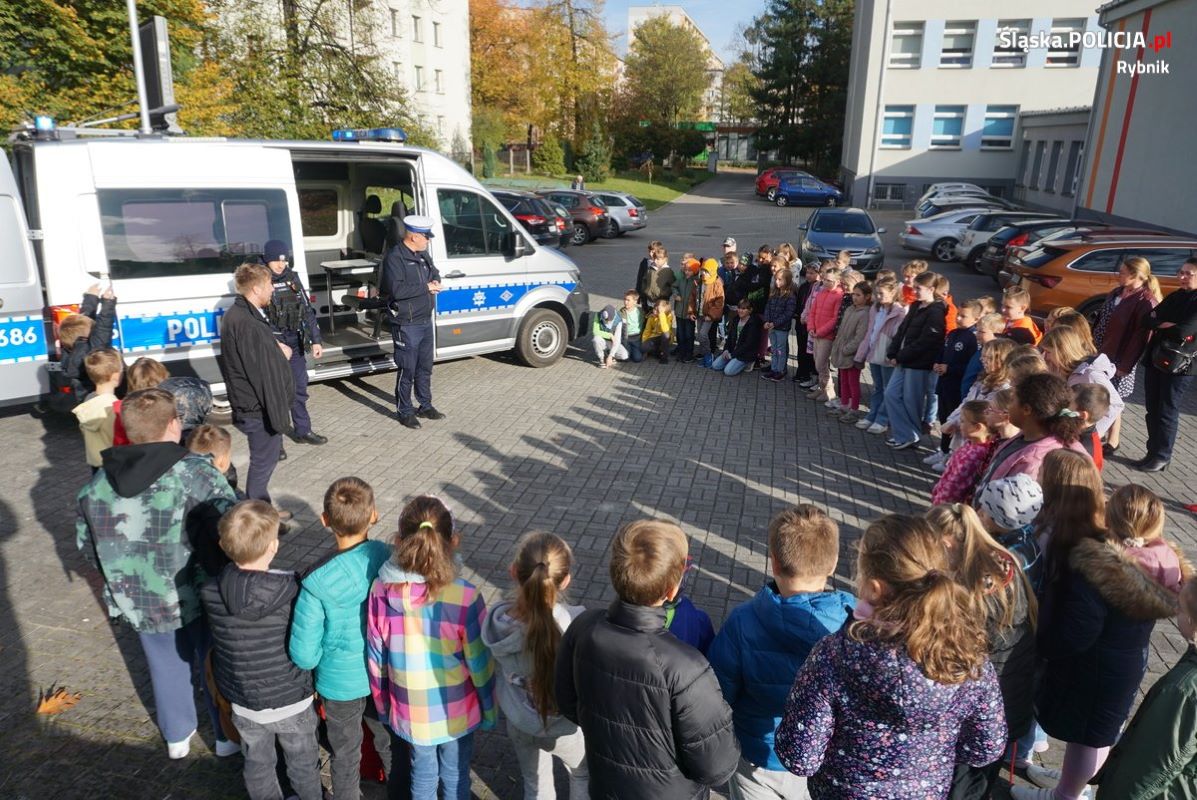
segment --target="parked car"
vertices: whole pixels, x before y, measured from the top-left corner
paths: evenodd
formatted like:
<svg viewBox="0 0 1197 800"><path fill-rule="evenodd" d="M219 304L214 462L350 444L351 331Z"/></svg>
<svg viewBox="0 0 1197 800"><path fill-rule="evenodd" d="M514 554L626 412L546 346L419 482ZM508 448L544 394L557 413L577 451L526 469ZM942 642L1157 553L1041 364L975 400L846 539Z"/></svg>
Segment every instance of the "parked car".
<svg viewBox="0 0 1197 800"><path fill-rule="evenodd" d="M804 177L812 177L809 173L801 170L786 168L770 168L758 175L755 185L756 195L765 197L770 203L775 201L777 188L782 178Z"/></svg>
<svg viewBox="0 0 1197 800"><path fill-rule="evenodd" d="M586 191L562 189L540 190L536 193L560 205L570 213L572 222L572 233L570 240L572 245L583 245L598 237L605 235L610 222L610 215L602 199L596 194Z"/></svg>
<svg viewBox="0 0 1197 800"><path fill-rule="evenodd" d="M1107 294L1118 285L1118 268L1129 256L1142 256L1150 262L1153 275L1158 278L1165 295L1180 287L1176 276L1181 266L1187 259L1197 256L1197 237L1181 237L1166 235L1131 235L1097 232L1073 238L1042 240L1029 249L1010 256L1008 265L999 275L1001 286L1022 285L1031 293L1031 314L1041 318L1057 307L1074 307L1094 322Z"/></svg>
<svg viewBox="0 0 1197 800"><path fill-rule="evenodd" d="M647 209L643 202L634 196L623 192L603 191L595 193L604 201L610 216L610 221L607 236L613 238L622 235L630 230L638 230L647 226Z"/></svg>
<svg viewBox="0 0 1197 800"><path fill-rule="evenodd" d="M803 232L800 242L800 255L803 261L833 258L842 250L848 250L852 267L867 275L874 274L883 267L884 259L884 250L880 234L885 233L885 228L877 228L868 213L861 208L850 207L846 208L817 208L798 229Z"/></svg>
<svg viewBox="0 0 1197 800"><path fill-rule="evenodd" d="M1001 228L990 237L978 260L978 271L991 276L996 282L998 274L1004 266L1009 253L1020 247L1030 247L1040 240L1061 233L1076 234L1107 227L1102 223L1070 219L1030 219L1010 223Z"/></svg>
<svg viewBox="0 0 1197 800"><path fill-rule="evenodd" d="M923 201L916 206L916 217L922 219L950 210L971 207L985 207L997 209L1014 210L1018 208L1016 204L1001 198L991 195L959 194L961 195L936 195Z"/></svg>
<svg viewBox="0 0 1197 800"><path fill-rule="evenodd" d="M1060 219L1059 215L1048 212L1018 211L1006 211L988 211L977 215L968 226L954 250L955 257L976 271L980 271L978 261L987 241L999 229L1010 223L1023 220L1044 219Z"/></svg>
<svg viewBox="0 0 1197 800"><path fill-rule="evenodd" d="M938 194L959 193L989 194L986 190L975 184L959 182L932 183L919 199L920 203L928 198Z"/></svg>
<svg viewBox="0 0 1197 800"><path fill-rule="evenodd" d="M956 259L954 249L966 228L978 214L984 212L987 208L970 207L962 209L950 210L928 218L909 220L904 223L904 229L899 236L899 241L905 249L928 253L937 261L950 262Z"/></svg>
<svg viewBox="0 0 1197 800"><path fill-rule="evenodd" d="M548 205L544 198L529 192L500 189L492 189L491 193L516 219L533 237L537 244L552 247L559 247L561 239L570 235L565 228L559 226L556 214Z"/></svg>
<svg viewBox="0 0 1197 800"><path fill-rule="evenodd" d="M572 217L568 211L564 207L548 198L544 197L539 198L553 214L556 220L558 229L562 232L559 245L559 248L564 249L570 245L572 236Z"/></svg>
<svg viewBox="0 0 1197 800"><path fill-rule="evenodd" d="M775 204L782 207L790 205L821 205L834 206L843 201L843 195L840 190L818 179L804 175L781 178L775 192Z"/></svg>

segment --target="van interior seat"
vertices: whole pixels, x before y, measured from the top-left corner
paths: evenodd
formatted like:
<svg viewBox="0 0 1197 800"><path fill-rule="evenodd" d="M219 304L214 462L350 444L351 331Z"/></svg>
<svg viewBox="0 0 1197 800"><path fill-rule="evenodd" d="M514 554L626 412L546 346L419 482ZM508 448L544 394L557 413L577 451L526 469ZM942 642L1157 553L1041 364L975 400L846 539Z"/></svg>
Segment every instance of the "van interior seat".
<svg viewBox="0 0 1197 800"><path fill-rule="evenodd" d="M406 227L403 219L409 214L403 200L397 200L392 203L389 217L385 218L384 223L386 233L383 252L384 256L393 247L403 240L406 233Z"/></svg>
<svg viewBox="0 0 1197 800"><path fill-rule="evenodd" d="M382 254L386 233L386 227L382 221L369 215L379 214L382 210L381 200L378 195L372 194L367 197L365 202L358 214L358 230L363 251L376 254Z"/></svg>

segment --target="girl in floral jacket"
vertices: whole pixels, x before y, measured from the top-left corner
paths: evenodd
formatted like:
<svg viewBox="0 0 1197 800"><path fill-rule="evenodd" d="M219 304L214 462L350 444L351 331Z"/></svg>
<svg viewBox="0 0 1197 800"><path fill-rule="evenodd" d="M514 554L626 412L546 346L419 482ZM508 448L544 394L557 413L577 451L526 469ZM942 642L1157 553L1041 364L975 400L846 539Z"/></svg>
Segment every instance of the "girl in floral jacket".
<svg viewBox="0 0 1197 800"><path fill-rule="evenodd" d="M812 798L899 800L946 797L956 761L979 767L994 763L1004 752L1007 735L1002 700L993 667L988 660L984 619L966 590L953 580L941 537L924 518L889 514L870 524L861 540L858 560L859 600L853 623L818 643L796 677L774 745L782 764L794 774L811 776L808 787Z"/></svg>

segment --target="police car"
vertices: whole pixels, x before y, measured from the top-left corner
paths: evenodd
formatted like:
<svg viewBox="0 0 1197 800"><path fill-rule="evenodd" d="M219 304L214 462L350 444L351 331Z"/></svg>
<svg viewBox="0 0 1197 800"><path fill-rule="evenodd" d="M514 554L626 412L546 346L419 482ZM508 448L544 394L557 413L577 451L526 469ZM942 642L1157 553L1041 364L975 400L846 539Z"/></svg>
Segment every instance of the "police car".
<svg viewBox="0 0 1197 800"><path fill-rule="evenodd" d="M197 375L223 391L218 365L221 314L233 301L232 273L239 264L258 255L266 241L277 238L292 244L292 264L312 294L324 343L324 356L309 366L314 380L392 370L390 333L367 298L376 292L380 261L388 248L403 235L402 218L419 213L435 220L430 252L443 278L435 314L436 358L440 360L514 349L524 363L539 368L558 362L570 340L581 333L588 300L576 265L558 250L538 246L507 211L467 172L440 153L406 145L398 129L336 131L330 141L258 141L135 135L129 132L58 129L41 117L35 129L12 137L11 163L0 161L0 406L27 402L50 393L59 353L54 326L97 280L110 280L118 298L115 343L128 357L146 355L163 361L173 374Z"/></svg>

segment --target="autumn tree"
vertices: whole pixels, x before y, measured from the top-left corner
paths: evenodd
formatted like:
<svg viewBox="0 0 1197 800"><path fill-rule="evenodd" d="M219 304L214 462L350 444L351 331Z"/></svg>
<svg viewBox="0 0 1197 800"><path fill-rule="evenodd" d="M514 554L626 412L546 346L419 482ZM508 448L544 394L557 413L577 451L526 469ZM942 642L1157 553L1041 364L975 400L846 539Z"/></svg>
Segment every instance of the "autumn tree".
<svg viewBox="0 0 1197 800"><path fill-rule="evenodd" d="M471 102L474 109L490 109L502 115L508 138L515 138L519 130L530 124L543 126L552 121L546 115L536 92L529 92L529 82L512 77L532 74L534 52L537 46L532 25L533 11L499 0L470 0L470 36Z"/></svg>
<svg viewBox="0 0 1197 800"><path fill-rule="evenodd" d="M594 121L603 121L611 106L615 58L612 52L610 37L602 21L603 4L601 0L539 0L540 5L535 7L532 22L538 44L536 70L537 80L524 85L531 91L536 92L549 104L557 103L555 131L561 138L569 140L577 151L587 138Z"/></svg>
<svg viewBox="0 0 1197 800"><path fill-rule="evenodd" d="M654 16L635 28L625 62L629 111L642 119L669 125L697 118L701 110L703 97L710 84L706 44L697 32L674 24L666 16Z"/></svg>
<svg viewBox="0 0 1197 800"><path fill-rule="evenodd" d="M724 71L721 100L721 121L737 124L742 124L755 119L757 115L757 107L752 94L758 89L759 81L746 60L740 58Z"/></svg>

